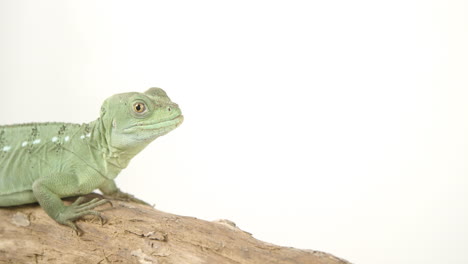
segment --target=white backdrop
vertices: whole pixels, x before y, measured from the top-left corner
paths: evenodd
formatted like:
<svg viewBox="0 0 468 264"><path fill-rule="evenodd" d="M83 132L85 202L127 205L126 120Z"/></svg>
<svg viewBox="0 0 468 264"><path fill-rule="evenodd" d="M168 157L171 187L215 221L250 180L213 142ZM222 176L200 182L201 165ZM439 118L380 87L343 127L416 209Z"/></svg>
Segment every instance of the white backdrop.
<svg viewBox="0 0 468 264"><path fill-rule="evenodd" d="M143 91L152 86L162 87L181 107L186 119L180 128L156 141L143 151L117 179L119 186L165 211L209 220L228 218L260 239L281 245L326 251L360 264L411 263L468 263L468 105L468 5L466 1L436 0L352 1L70 1L0 0L0 124L45 121L88 122L97 118L101 102L111 94L130 91Z"/></svg>

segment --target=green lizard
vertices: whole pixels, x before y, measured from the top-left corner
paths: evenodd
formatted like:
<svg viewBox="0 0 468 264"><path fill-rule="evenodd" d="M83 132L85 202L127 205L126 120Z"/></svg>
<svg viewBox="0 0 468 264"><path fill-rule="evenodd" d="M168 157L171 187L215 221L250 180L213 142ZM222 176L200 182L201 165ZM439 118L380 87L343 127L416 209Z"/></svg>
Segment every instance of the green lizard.
<svg viewBox="0 0 468 264"><path fill-rule="evenodd" d="M85 203L83 197L79 197L75 202L67 206L60 199L65 197L85 195L98 188L105 195L112 197L132 199L133 196L120 191L113 180L128 165L130 160L156 138L166 134L180 125L184 119L177 104L173 103L161 88L151 88L144 93L126 93L113 95L103 103L100 116L97 120L85 124L55 123L34 123L15 125L0 126L0 207L19 205L38 202L48 215L59 223L70 227L78 233L78 229L74 221L86 215L96 215L102 220L100 213L92 209L109 201L105 199L94 199Z"/></svg>

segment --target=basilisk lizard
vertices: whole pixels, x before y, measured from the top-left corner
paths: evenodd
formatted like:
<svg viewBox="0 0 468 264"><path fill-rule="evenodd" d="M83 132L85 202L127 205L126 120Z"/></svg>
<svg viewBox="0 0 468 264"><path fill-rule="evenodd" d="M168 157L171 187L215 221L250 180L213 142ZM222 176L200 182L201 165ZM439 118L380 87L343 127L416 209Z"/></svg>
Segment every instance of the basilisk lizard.
<svg viewBox="0 0 468 264"><path fill-rule="evenodd" d="M155 139L170 132L182 123L183 117L177 104L173 103L161 88L151 88L144 93L136 92L117 94L104 101L99 118L92 122L83 124L59 123L35 123L0 126L0 207L19 205L38 202L48 215L59 223L70 227L79 234L79 230L74 221L86 215L94 215L102 220L101 213L92 209L109 201L97 198L87 202L80 196L72 205L65 205L60 198L84 195L98 189L106 196L139 200L119 190L113 180L129 163L131 159Z"/></svg>

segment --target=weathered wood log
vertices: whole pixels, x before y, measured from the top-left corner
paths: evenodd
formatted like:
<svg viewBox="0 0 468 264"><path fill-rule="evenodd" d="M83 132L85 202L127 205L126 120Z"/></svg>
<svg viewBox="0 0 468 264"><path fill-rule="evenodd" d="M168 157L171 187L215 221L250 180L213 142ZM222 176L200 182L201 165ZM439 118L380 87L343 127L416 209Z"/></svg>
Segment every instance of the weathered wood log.
<svg viewBox="0 0 468 264"><path fill-rule="evenodd" d="M77 222L84 232L81 236L76 235L70 228L57 224L36 204L0 209L0 263L135 263L145 264L156 263L160 264L237 263L255 264L260 263L274 263L291 264L295 263L320 264L343 264L348 262L326 253L310 250L302 250L277 246L257 240L252 235L237 228L235 224L227 220L210 222L190 217L174 215L159 211L151 207L133 203L113 200L114 207L104 205L99 208L108 221L102 226L99 219L88 218Z"/></svg>

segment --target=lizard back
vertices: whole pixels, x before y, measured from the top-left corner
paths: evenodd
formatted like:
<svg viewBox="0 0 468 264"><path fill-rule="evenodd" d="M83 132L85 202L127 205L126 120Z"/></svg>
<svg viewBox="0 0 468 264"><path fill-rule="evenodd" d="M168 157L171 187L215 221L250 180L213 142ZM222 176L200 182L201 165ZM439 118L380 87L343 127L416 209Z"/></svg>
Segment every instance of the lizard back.
<svg viewBox="0 0 468 264"><path fill-rule="evenodd" d="M73 154L79 147L83 147L89 139L91 135L91 129L87 123L82 125L67 123L26 123L28 124L0 126L0 194L7 194L31 190L32 183L38 178L51 173L67 170L72 170L76 161Z"/></svg>

